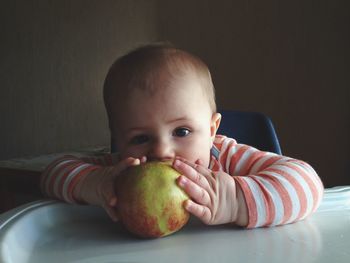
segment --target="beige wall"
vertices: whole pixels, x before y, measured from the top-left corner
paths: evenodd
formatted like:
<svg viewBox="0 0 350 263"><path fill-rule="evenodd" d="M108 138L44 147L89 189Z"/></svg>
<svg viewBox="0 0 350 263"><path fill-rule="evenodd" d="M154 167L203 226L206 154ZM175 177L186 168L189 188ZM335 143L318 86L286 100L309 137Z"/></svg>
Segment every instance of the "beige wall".
<svg viewBox="0 0 350 263"><path fill-rule="evenodd" d="M217 100L220 108L248 110L264 112L274 120L284 154L308 161L316 168L326 185L350 184L349 167L350 102L349 85L349 18L347 1L225 1L195 0L113 1L47 1L18 1L6 1L0 11L2 31L0 72L1 86L0 113L1 121L0 142L1 146L0 159L36 154L54 152L81 147L94 146L108 143L108 131L102 103L101 88L108 67L115 57L140 44L157 39L166 39L202 57L210 66L217 91Z"/></svg>

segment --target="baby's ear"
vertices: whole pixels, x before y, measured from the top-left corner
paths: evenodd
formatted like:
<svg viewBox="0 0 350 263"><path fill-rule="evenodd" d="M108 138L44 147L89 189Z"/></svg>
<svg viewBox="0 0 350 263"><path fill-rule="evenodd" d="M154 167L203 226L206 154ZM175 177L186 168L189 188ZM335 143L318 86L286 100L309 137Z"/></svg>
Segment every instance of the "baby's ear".
<svg viewBox="0 0 350 263"><path fill-rule="evenodd" d="M221 114L216 112L214 113L213 114L211 120L211 136L212 140L214 140L218 129L220 125L221 119Z"/></svg>

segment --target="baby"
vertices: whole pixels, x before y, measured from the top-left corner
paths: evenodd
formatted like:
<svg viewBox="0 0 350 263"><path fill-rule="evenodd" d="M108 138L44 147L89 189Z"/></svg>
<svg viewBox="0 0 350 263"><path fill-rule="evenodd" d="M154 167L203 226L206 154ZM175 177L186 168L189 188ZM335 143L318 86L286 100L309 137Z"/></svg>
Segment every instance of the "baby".
<svg viewBox="0 0 350 263"><path fill-rule="evenodd" d="M216 133L222 116L216 111L214 88L208 68L200 59L186 52L166 44L152 44L134 50L117 60L109 70L104 86L104 97L109 123L113 148L117 149L118 154L109 154L101 158L79 158L72 156L64 156L56 160L47 167L42 176L41 185L43 191L46 195L72 203L89 204L102 206L113 220L117 220L118 198L115 194L113 185L116 177L128 167L150 161L171 161L173 167L181 173L176 183L191 197L184 204L185 209L205 223L211 225L230 223L249 228L287 224L304 218L317 209L322 198L323 185L313 168L303 161L258 150L250 146L239 144L233 139Z"/></svg>

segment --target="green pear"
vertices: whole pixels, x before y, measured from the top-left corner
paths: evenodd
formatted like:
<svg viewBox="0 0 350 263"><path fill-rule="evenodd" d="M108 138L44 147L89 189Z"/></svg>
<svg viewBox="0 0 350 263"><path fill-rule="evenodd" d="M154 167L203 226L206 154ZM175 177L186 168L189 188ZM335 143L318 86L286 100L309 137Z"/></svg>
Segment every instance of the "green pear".
<svg viewBox="0 0 350 263"><path fill-rule="evenodd" d="M130 167L117 177L116 186L116 193L118 201L118 208L119 218L124 226L131 232L141 237L150 238L162 237L173 233L181 229L189 221L189 213L183 208L183 202L189 198L185 192L177 185L176 180L180 174L176 170L171 167L171 164L164 162L149 162L139 165Z"/></svg>

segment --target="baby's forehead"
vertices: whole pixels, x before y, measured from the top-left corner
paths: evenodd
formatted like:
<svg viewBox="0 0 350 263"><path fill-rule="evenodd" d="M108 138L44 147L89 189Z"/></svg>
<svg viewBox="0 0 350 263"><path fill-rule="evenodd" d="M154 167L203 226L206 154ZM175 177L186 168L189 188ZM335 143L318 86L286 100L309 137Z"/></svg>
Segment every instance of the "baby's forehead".
<svg viewBox="0 0 350 263"><path fill-rule="evenodd" d="M152 95L156 93L169 91L169 89L178 89L184 86L188 88L192 87L188 83L196 84L201 87L204 92L205 89L203 83L198 75L193 70L184 68L185 69L179 70L170 68L166 70L163 68L155 68L146 72L141 73L137 71L133 72L133 77L120 85L116 85L116 88L120 91L117 93L126 94L131 96L135 92L143 92Z"/></svg>
<svg viewBox="0 0 350 263"><path fill-rule="evenodd" d="M148 123L150 119L156 112L158 117L163 116L161 119L172 119L181 118L178 116L192 116L197 113L201 115L205 111L210 108L210 104L207 98L201 90L198 84L188 81L185 83L178 83L168 87L160 87L158 92L151 94L144 90L136 89L128 96L119 103L115 103L113 108L115 118L111 121L116 125L123 123L130 124L131 117L134 122L141 123L145 122Z"/></svg>
<svg viewBox="0 0 350 263"><path fill-rule="evenodd" d="M208 67L198 58L186 52L171 48L150 48L146 47L145 49L137 50L119 59L113 64L108 73L104 85L104 95L105 105L110 118L117 108L122 108L117 105L124 105L129 97L135 92L140 91L145 93L151 95L164 91L168 88L174 89L181 88L183 84L190 80L200 84L201 90L210 102L211 107L215 112L215 98L213 85ZM191 89L190 85L185 85L187 89Z"/></svg>

